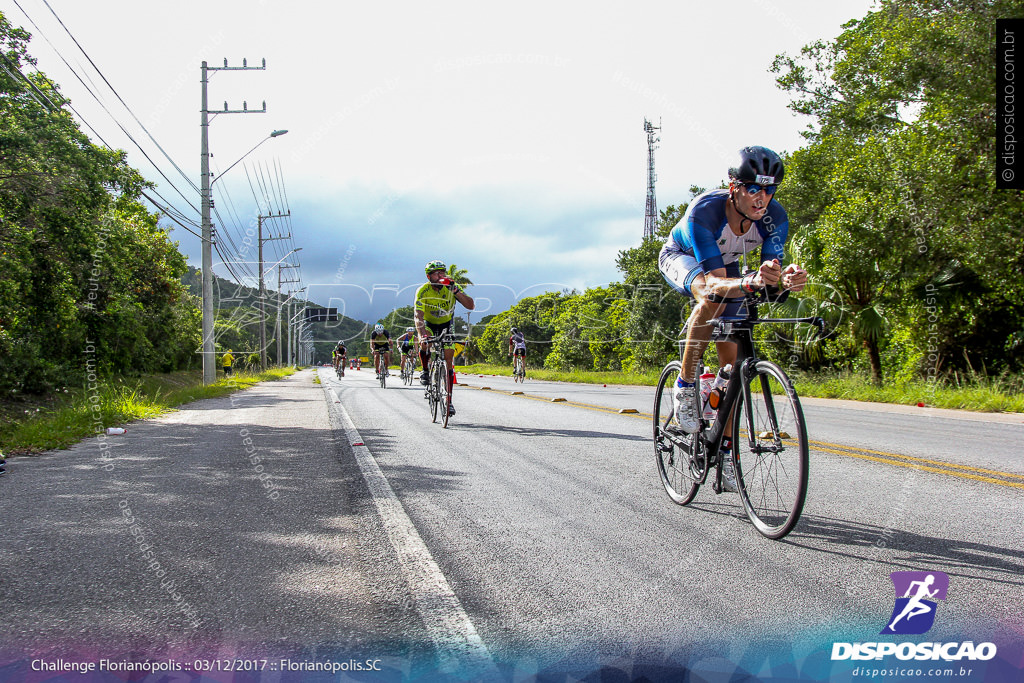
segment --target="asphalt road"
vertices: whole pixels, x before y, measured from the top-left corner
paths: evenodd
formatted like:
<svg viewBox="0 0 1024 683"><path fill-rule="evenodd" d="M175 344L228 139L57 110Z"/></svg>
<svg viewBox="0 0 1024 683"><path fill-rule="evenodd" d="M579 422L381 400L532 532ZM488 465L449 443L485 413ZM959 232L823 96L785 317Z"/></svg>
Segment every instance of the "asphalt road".
<svg viewBox="0 0 1024 683"><path fill-rule="evenodd" d="M421 387L403 387L396 377L382 390L366 369L339 380L323 369L318 385L309 371L220 399L197 402L161 418L133 423L125 436L86 440L72 449L16 460L0 484L0 598L5 624L0 641L0 666L32 655L131 658L287 656L304 661L367 659L383 667L377 679L412 677L416 671L473 672L455 678L494 677L519 680L539 672L584 673L613 666L629 677L690 669L707 677L803 664L825 667L832 641L875 640L894 607L893 570L928 570L948 573L951 588L928 639L990 641L1019 652L1022 639L1022 426L1018 416L988 419L944 411L913 411L805 401L813 448L809 497L799 526L781 543L761 538L746 518L737 496L701 491L689 507L674 506L660 487L649 436L650 389L569 385L461 375L454 395L457 412L446 431L431 423ZM260 678L280 680L276 668Z"/></svg>
<svg viewBox="0 0 1024 683"><path fill-rule="evenodd" d="M784 542L765 541L751 527L735 494L700 493L692 506L676 507L662 491L653 460L648 416L652 389L533 382L517 387L507 378L461 375L454 396L458 412L445 431L430 421L421 389L393 383L382 391L367 374L338 380L323 375L347 412L497 660L510 662L526 652L544 662L619 658L660 662L722 657L739 662L748 643L791 642L802 634L853 631L871 637L893 609L892 571L922 569L945 571L956 588L957 600L945 605L934 635L969 632L974 639L995 638L1010 624L1021 624L1022 549L1019 526L1024 478L1019 445L1024 432L1019 416L984 418L952 411L921 410L920 414L874 406L861 408L809 400L806 410L813 442L810 492L801 523Z"/></svg>

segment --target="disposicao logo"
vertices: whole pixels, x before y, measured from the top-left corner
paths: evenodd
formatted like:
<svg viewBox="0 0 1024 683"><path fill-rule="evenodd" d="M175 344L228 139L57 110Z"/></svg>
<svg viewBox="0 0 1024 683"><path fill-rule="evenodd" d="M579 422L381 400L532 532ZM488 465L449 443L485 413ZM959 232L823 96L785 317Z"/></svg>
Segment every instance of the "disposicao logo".
<svg viewBox="0 0 1024 683"><path fill-rule="evenodd" d="M949 578L945 573L938 571L923 572L919 571L898 571L891 573L890 577L894 585L896 598L894 608L888 624L880 633L884 635L893 634L907 635L924 634L933 627L937 606L936 600L945 600L949 584Z"/></svg>
<svg viewBox="0 0 1024 683"><path fill-rule="evenodd" d="M890 574L895 592L895 604L891 615L880 635L917 635L926 633L934 624L937 608L937 600L945 600L949 585L949 577L941 571L897 571ZM831 660L879 660L892 655L901 660L986 661L995 657L997 649L994 643L986 642L975 645L972 641L940 643L936 642L904 643L884 642L833 643Z"/></svg>

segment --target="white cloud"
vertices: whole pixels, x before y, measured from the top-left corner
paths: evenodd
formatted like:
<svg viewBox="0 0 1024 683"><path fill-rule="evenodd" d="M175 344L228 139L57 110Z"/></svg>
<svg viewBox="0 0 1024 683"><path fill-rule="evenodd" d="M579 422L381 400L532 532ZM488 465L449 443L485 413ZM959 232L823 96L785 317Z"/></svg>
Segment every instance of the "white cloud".
<svg viewBox="0 0 1024 683"><path fill-rule="evenodd" d="M373 282L414 283L424 260L438 254L516 292L545 281L583 289L618 278L613 261L618 250L640 242L646 191L645 117L662 123L657 154L658 202L662 207L686 200L690 184L713 186L723 179L730 152L752 142L790 151L800 146L803 122L787 109L788 98L766 70L777 53L795 54L808 41L837 35L842 22L866 14L872 0L835 4L798 0L740 0L727 4L658 1L588 6L558 0L505 6L458 0L439 5L400 0L385 4L222 0L215 3L187 0L158 6L127 0L49 1L128 104L196 185L199 178L199 65L267 61L267 70L211 72L210 107L268 104L266 114L216 116L209 129L214 168L224 170L273 129L288 129L290 134L265 143L248 161L280 160L306 283L334 283L343 264L342 282L372 289ZM93 126L151 179L162 180L38 35L29 49ZM97 86L97 93L197 207L199 194L163 160L110 93ZM20 3L73 65L85 63L40 0ZM243 221L257 210L240 165L223 178ZM176 235L192 263L198 263L199 241L181 230ZM13 9L6 16L17 25L26 21ZM182 199L174 199L181 210L198 218ZM178 197L172 187L160 186L164 197Z"/></svg>

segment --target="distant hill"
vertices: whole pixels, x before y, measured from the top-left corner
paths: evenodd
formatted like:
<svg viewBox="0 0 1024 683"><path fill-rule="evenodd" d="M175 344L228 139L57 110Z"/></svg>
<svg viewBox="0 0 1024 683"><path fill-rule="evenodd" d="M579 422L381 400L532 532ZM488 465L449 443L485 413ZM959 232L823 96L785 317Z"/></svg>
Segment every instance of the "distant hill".
<svg viewBox="0 0 1024 683"><path fill-rule="evenodd" d="M259 289L239 284L214 275L213 288L215 309L219 326L225 320L234 320L248 334L258 337ZM338 322L317 322L309 324L315 347L315 362L319 363L330 359L332 349L339 340L345 340L350 355L367 355L368 347L367 337L373 325L362 321L343 316ZM201 270L191 267L181 279L192 294L201 299L202 289ZM265 307L268 340L272 338L277 315L275 291L268 291ZM305 306L322 309L323 304L296 297L291 302L293 314ZM267 351L272 358L276 358L276 347L272 347ZM239 341L232 343L240 346L244 343ZM243 313L237 309L246 309Z"/></svg>

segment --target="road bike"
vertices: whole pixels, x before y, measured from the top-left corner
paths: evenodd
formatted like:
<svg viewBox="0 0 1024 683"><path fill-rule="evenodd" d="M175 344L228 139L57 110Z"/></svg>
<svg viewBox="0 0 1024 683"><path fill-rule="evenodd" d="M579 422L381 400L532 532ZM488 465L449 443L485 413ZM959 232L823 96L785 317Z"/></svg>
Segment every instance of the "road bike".
<svg viewBox="0 0 1024 683"><path fill-rule="evenodd" d="M415 370L415 364L413 358L410 354L403 354L402 357L400 377L405 385L412 385L414 380Z"/></svg>
<svg viewBox="0 0 1024 683"><path fill-rule="evenodd" d="M445 333L441 335L429 337L425 340L428 345L430 358L427 366L428 378L428 384L425 392L433 422L442 421L442 427L447 429L451 404L452 380L445 361L445 350L454 342L451 333Z"/></svg>
<svg viewBox="0 0 1024 683"><path fill-rule="evenodd" d="M336 369L336 374L339 379L345 376L344 360L338 363Z"/></svg>
<svg viewBox="0 0 1024 683"><path fill-rule="evenodd" d="M520 355L516 355L514 358L513 376L514 382L524 383L526 374L524 357Z"/></svg>
<svg viewBox="0 0 1024 683"><path fill-rule="evenodd" d="M375 368L377 372L377 377L380 383L381 388L386 388L386 382L389 372L385 357L385 352L383 349L377 353L374 359L375 363Z"/></svg>
<svg viewBox="0 0 1024 683"><path fill-rule="evenodd" d="M766 323L807 323L817 326L820 334L825 334L822 318L758 318L757 304L782 302L789 292L784 292L772 298L761 292L733 301L744 301L746 315L713 319L711 341L734 341L738 347L737 358L714 419L704 419L699 388L694 397L698 428L689 435L679 429L673 406L673 390L681 369L688 323L684 326L679 346L680 360L668 363L663 369L655 394L653 410L653 434L655 455L662 484L670 498L679 505L689 504L711 473L712 490L717 494L723 492L721 446L727 427L731 427L732 463L738 490L746 513L757 530L769 539L782 539L796 526L802 512L808 483L809 453L805 421L799 399L789 377L776 363L759 358L753 339L754 326Z"/></svg>

